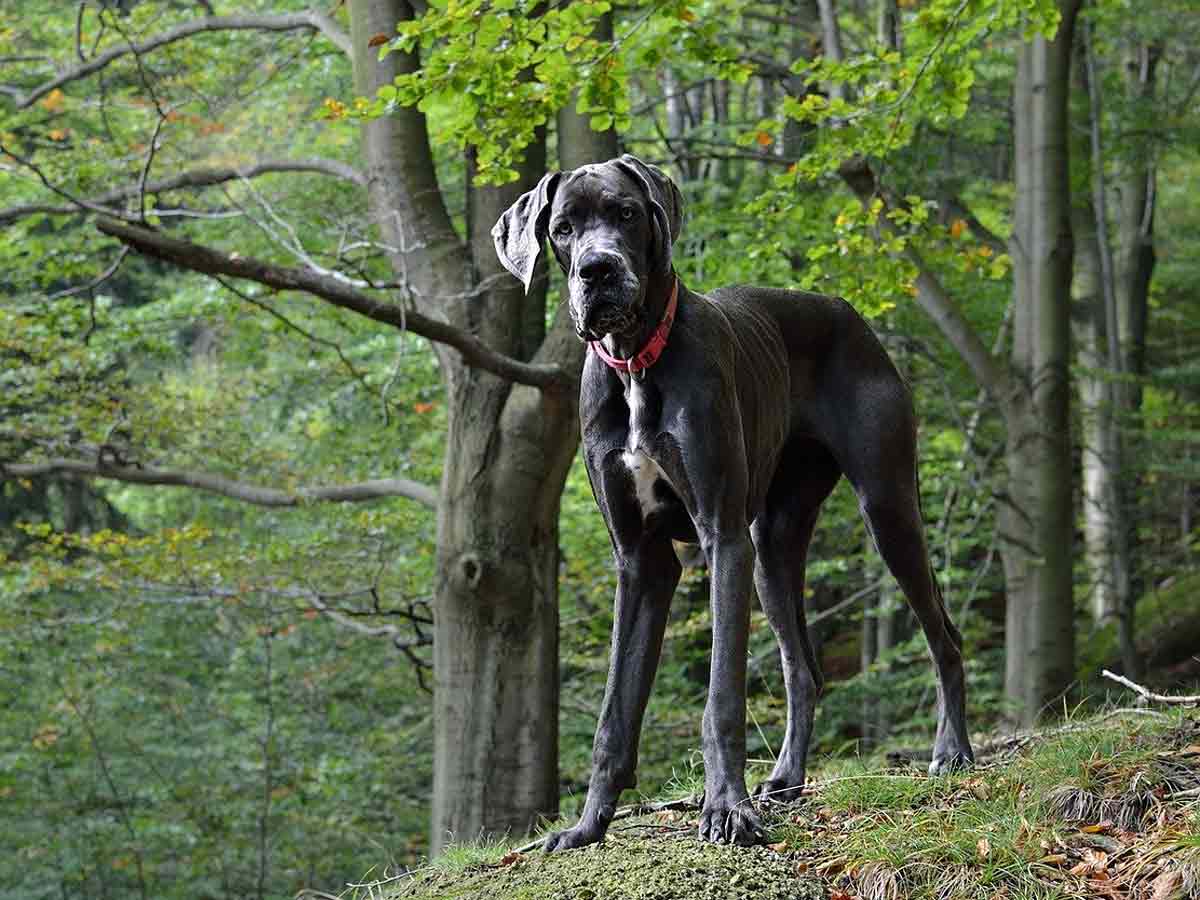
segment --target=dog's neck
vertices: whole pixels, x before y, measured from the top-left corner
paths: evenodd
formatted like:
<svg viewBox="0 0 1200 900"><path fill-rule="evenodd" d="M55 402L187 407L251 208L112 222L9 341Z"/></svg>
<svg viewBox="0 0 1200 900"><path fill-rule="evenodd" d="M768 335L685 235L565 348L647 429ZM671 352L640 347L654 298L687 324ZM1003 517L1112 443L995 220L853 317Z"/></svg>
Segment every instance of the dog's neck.
<svg viewBox="0 0 1200 900"><path fill-rule="evenodd" d="M645 347L662 322L674 289L682 294L682 286L677 284L678 280L673 268L665 273L657 273L652 277L647 286L644 314L641 318L640 323L626 331L609 333L601 340L608 353L620 360L627 360L633 357Z"/></svg>

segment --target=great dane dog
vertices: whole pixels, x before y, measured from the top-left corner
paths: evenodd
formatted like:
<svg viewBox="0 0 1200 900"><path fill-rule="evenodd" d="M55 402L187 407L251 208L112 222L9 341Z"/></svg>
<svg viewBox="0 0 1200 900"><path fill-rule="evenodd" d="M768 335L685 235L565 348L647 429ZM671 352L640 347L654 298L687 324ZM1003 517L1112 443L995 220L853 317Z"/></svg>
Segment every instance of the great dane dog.
<svg viewBox="0 0 1200 900"><path fill-rule="evenodd" d="M779 645L787 697L787 731L773 772L756 790L758 796L786 800L801 795L814 708L823 681L806 629L803 601L806 554L820 506L843 475L850 481L875 544L922 625L937 669L937 728L930 773L944 772L973 762L966 726L961 638L945 610L924 541L917 482L915 413L906 385L868 325L844 300L803 292L736 286L701 295L683 286L672 265L672 245L679 235L683 202L677 188L659 169L629 156L546 176L504 213L492 231L499 259L528 288L547 237L567 280L570 311L577 333L591 345L582 375L580 407L583 449L593 493L609 529L618 575L609 673L594 744L593 767L580 822L548 838L546 850L573 848L602 840L623 789L634 786L641 723L660 654L671 599L682 571L671 541L699 542L710 568L712 633L709 689L702 722L705 789L698 834L707 841L749 844L764 836L745 784L746 661L752 580Z"/></svg>

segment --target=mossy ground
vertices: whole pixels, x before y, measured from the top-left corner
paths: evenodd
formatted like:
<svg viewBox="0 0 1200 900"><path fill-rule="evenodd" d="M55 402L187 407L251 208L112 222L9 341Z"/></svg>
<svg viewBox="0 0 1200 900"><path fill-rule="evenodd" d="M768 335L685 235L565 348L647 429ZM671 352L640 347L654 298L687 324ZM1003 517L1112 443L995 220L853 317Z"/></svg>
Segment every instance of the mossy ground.
<svg viewBox="0 0 1200 900"><path fill-rule="evenodd" d="M1200 896L1200 717L1194 712L1154 713L1134 710L1069 724L1022 741L993 744L994 754L970 773L930 779L915 769L879 768L864 760L844 761L814 773L811 789L798 804L771 806L763 811L772 832L768 847L740 848L706 845L695 839L696 810L657 812L617 821L602 845L547 856L502 845L457 848L434 865L370 887L372 898L423 900L751 900L975 898L982 900L1083 897L1170 900Z"/></svg>

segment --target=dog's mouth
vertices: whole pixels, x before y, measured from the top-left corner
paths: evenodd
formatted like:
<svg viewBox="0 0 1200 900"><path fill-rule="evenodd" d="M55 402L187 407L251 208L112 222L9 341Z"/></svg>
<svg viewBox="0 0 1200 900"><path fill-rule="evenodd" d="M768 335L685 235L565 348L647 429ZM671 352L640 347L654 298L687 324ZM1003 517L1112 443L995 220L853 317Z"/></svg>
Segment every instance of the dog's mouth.
<svg viewBox="0 0 1200 900"><path fill-rule="evenodd" d="M572 303L573 318L577 333L582 340L597 341L610 334L625 334L640 327L644 319L643 305L640 301L639 284L637 279L629 275L583 289Z"/></svg>
<svg viewBox="0 0 1200 900"><path fill-rule="evenodd" d="M636 329L642 324L643 315L640 308L633 308L621 302L609 300L592 301L586 308L581 321L576 319L576 330L581 339L589 341L597 341L610 334L623 334Z"/></svg>

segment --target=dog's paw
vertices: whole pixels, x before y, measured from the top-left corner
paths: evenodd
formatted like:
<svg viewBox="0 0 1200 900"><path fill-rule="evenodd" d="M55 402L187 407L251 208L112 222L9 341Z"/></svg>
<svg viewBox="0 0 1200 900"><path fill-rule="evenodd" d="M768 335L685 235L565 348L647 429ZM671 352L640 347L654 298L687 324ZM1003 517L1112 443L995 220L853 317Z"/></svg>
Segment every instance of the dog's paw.
<svg viewBox="0 0 1200 900"><path fill-rule="evenodd" d="M606 830L595 827L587 827L581 822L574 827L553 833L547 837L543 845L543 852L548 853L576 848L596 843L603 839Z"/></svg>
<svg viewBox="0 0 1200 900"><path fill-rule="evenodd" d="M732 844L747 846L764 842L766 831L748 796L743 795L740 799L726 799L706 800L701 812L699 826L699 838L708 842Z"/></svg>
<svg viewBox="0 0 1200 900"><path fill-rule="evenodd" d="M753 791L753 796L757 802L765 802L790 803L800 799L803 793L804 777L802 773L799 777L780 778L772 777L756 785Z"/></svg>
<svg viewBox="0 0 1200 900"><path fill-rule="evenodd" d="M928 770L930 776L944 775L969 769L974 766L974 756L969 746L955 750L935 751Z"/></svg>

